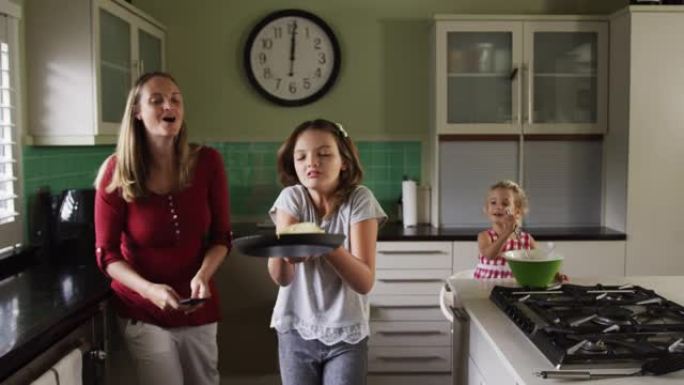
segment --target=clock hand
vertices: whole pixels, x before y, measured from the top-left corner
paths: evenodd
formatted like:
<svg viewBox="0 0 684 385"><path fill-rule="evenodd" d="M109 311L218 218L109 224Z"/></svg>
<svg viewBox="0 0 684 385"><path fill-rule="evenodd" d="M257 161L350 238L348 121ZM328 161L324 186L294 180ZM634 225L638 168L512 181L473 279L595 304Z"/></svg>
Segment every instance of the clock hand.
<svg viewBox="0 0 684 385"><path fill-rule="evenodd" d="M289 75L291 78L294 74L293 70L294 64L295 56L296 38L295 40L297 25L296 20L295 20L293 25L291 37L290 56L290 68Z"/></svg>

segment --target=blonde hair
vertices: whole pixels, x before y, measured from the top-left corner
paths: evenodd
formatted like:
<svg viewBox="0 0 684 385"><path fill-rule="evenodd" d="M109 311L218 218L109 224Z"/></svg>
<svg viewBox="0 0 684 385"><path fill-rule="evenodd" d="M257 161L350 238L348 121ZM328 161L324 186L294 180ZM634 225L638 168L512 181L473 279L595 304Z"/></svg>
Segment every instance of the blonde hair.
<svg viewBox="0 0 684 385"><path fill-rule="evenodd" d="M176 81L170 74L162 72L152 72L140 76L128 95L115 152L116 165L110 182L106 187L105 192L110 193L119 188L124 201L130 202L138 198L148 195L150 192L146 184L149 175L150 153L148 148L144 123L135 116L140 100L140 96L142 89L147 82L156 77L168 79L177 85ZM174 140L177 172L177 182L176 191L185 187L189 184L199 146L188 144L186 124L183 120L180 131ZM110 156L100 168L95 183L95 188L99 188L106 169L106 165L110 160Z"/></svg>
<svg viewBox="0 0 684 385"><path fill-rule="evenodd" d="M528 199L526 194L522 187L515 182L510 180L503 180L497 182L489 188L489 192L500 189L507 190L512 192L514 196L514 202L517 208L519 208L523 217L527 214L529 210Z"/></svg>
<svg viewBox="0 0 684 385"><path fill-rule="evenodd" d="M296 127L280 147L277 154L277 166L279 179L282 185L286 187L301 183L296 173L294 162L294 149L299 136L307 130L317 130L329 133L334 137L342 160L347 168L340 171L338 186L333 194L331 209L324 217L329 217L346 201L354 190L361 182L364 175L357 148L347 133L339 123L323 119L317 119L306 121Z"/></svg>

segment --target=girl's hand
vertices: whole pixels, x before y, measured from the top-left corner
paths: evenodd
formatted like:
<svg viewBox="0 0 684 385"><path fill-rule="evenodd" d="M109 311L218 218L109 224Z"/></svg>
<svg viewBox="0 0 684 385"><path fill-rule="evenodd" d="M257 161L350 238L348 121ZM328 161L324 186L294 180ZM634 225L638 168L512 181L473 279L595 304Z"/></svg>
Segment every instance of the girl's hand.
<svg viewBox="0 0 684 385"><path fill-rule="evenodd" d="M307 256L309 257L285 257L284 260L288 263L294 265L300 263L306 262L312 259L313 257L311 256Z"/></svg>
<svg viewBox="0 0 684 385"><path fill-rule="evenodd" d="M150 283L141 295L161 309L165 311L177 309L180 307L178 302L180 298L173 288L167 285L162 284Z"/></svg>

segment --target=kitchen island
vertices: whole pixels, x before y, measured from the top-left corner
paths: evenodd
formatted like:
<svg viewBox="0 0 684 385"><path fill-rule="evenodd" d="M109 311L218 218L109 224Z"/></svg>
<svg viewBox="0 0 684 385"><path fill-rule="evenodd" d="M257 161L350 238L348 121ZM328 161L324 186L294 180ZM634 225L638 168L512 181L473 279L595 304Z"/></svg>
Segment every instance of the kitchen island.
<svg viewBox="0 0 684 385"><path fill-rule="evenodd" d="M534 374L543 370L556 370L548 360L516 325L488 298L494 285L515 287L515 280L492 280L484 281L450 278L447 284L453 293L455 313L465 314L469 320L467 328L467 352L458 357L454 357L455 367L461 373L467 365L468 384L509 385L539 385L561 383L588 383L593 381L558 379L543 379ZM684 303L684 295L682 291L684 284L684 276L660 276L658 277L605 277L573 279L570 283L580 285L594 285L598 283L605 285L615 285L632 284L655 290L657 294L680 304ZM599 379L596 384L684 384L684 370L661 376L645 376ZM458 320L454 327L458 329Z"/></svg>

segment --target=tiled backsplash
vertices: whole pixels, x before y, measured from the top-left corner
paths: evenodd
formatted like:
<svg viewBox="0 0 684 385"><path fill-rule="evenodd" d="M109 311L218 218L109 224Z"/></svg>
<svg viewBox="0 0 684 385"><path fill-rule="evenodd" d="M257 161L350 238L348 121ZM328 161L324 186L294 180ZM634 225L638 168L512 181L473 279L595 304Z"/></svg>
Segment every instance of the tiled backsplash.
<svg viewBox="0 0 684 385"><path fill-rule="evenodd" d="M276 153L280 143L272 142L220 142L206 144L215 148L222 154L229 179L232 221L263 220L281 188L277 180L276 163ZM48 186L54 193L67 188L82 188L92 186L98 167L107 156L113 152L113 146L65 147L42 147L24 146L23 151L23 161L25 179L24 188L26 195L30 197L42 186ZM421 143L417 141L388 141L386 142L359 142L358 146L365 173L363 183L371 189L389 215L396 215L396 202L401 193L401 181L404 175L420 181L421 167Z"/></svg>
<svg viewBox="0 0 684 385"><path fill-rule="evenodd" d="M79 146L59 147L45 147L23 146L24 190L27 196L34 194L41 186L48 186L53 193L69 188L84 188L92 186L99 166L114 150L114 146L93 146L83 147Z"/></svg>

